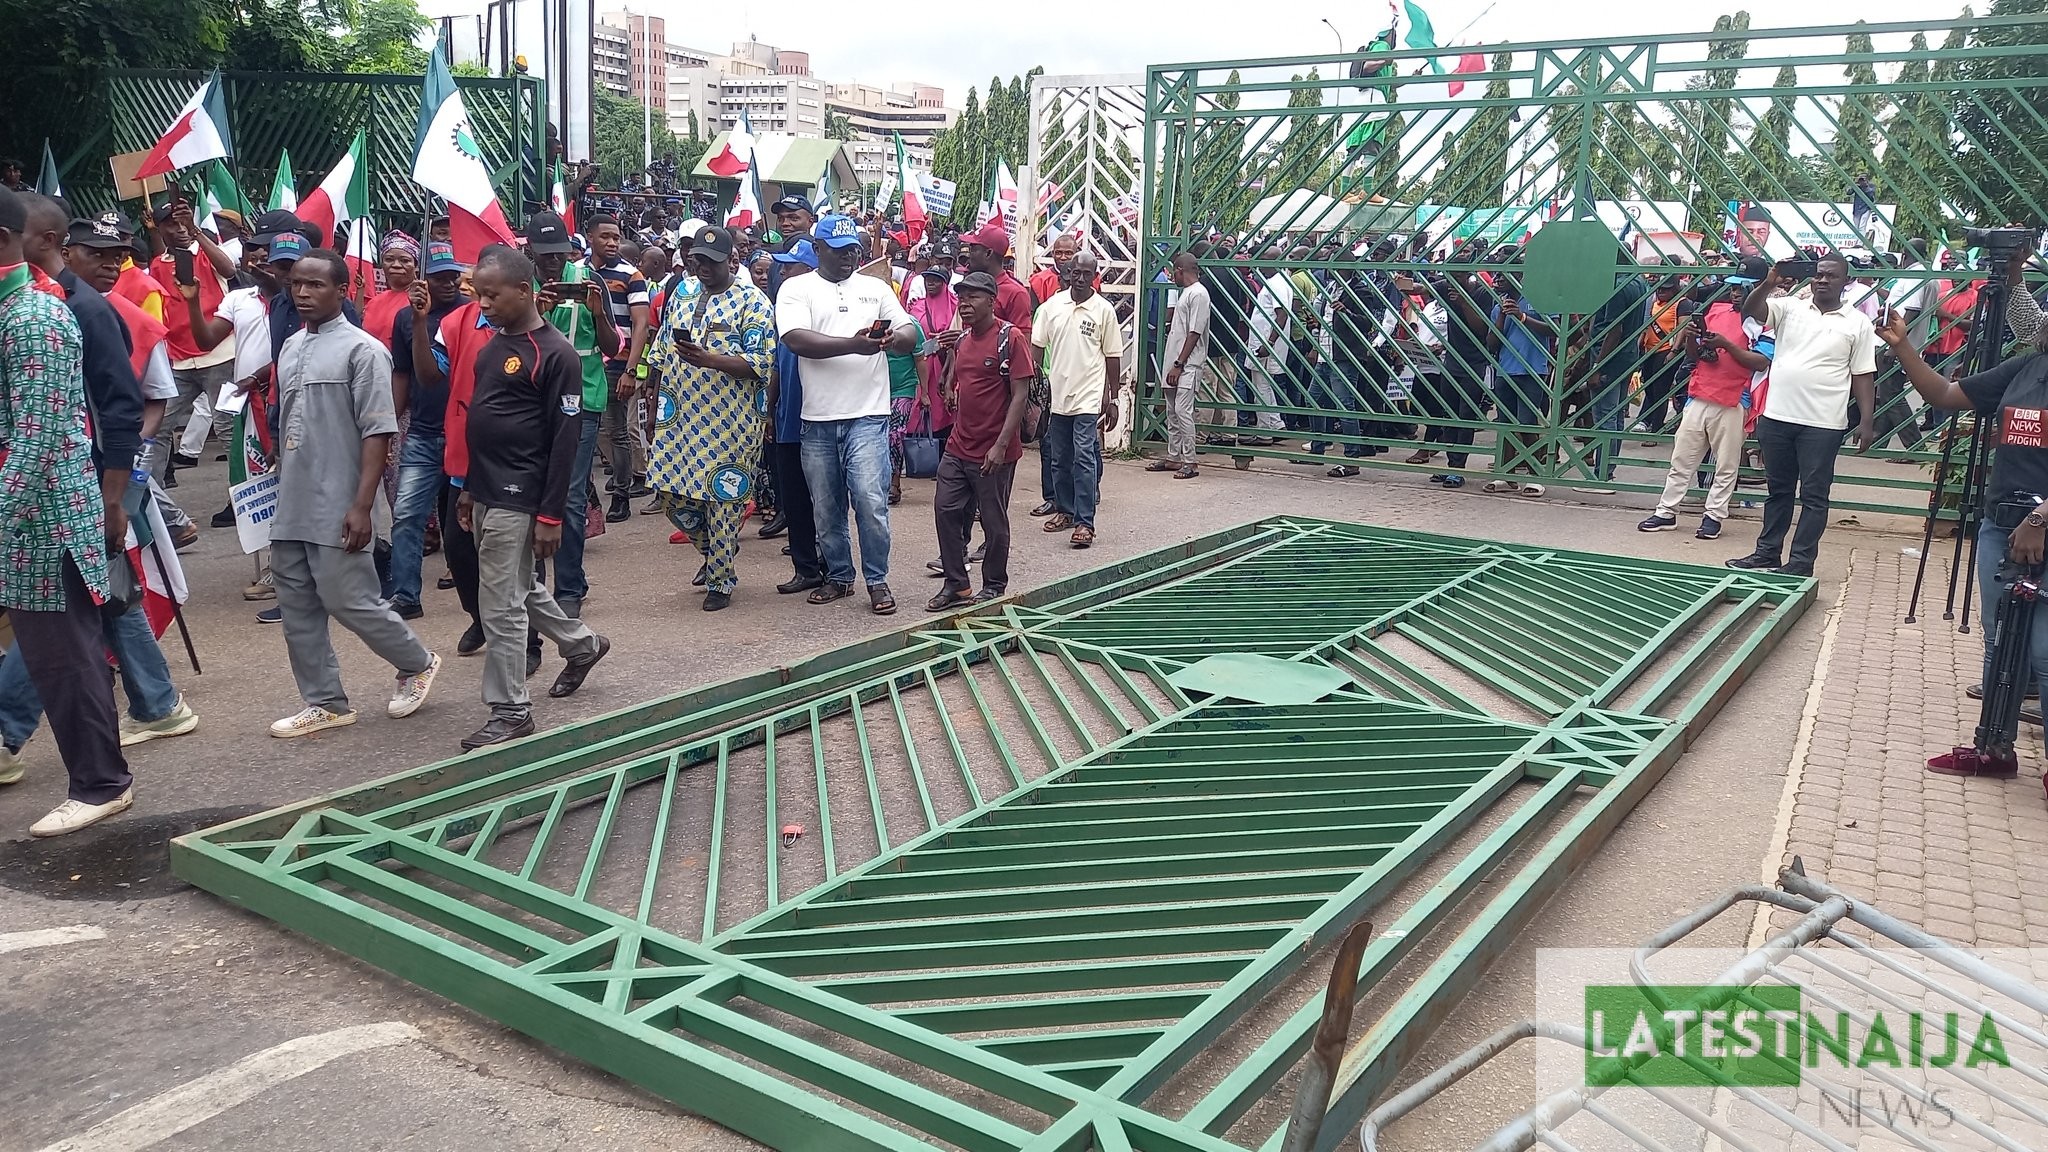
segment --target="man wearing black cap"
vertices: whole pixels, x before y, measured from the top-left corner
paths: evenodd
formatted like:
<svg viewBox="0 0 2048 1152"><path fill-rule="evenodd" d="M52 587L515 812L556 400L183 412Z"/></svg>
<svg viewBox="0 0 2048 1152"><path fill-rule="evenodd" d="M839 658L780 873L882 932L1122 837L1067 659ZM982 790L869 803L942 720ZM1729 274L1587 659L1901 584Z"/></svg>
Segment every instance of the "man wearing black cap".
<svg viewBox="0 0 2048 1152"><path fill-rule="evenodd" d="M774 357L774 315L765 295L749 281L736 281L731 264L735 236L726 228L706 226L693 239L691 255L697 279L684 282L669 299L657 327L650 354L650 379L654 384L655 428L649 451L649 482L677 527L688 534L705 558L706 612L727 607L737 582L738 539L758 462L765 391Z"/></svg>
<svg viewBox="0 0 2048 1152"><path fill-rule="evenodd" d="M603 280L584 277L584 267L567 259L575 248L563 220L553 212L538 212L528 218L524 234L541 282L540 305L545 320L569 339L579 358L583 391L580 434L571 473L562 542L555 556L555 600L567 616L578 617L589 587L583 561L590 498L588 494L602 419L610 387L604 368L605 357L619 355L625 342L607 314L608 301ZM581 284L580 296L571 286Z"/></svg>
<svg viewBox="0 0 2048 1152"><path fill-rule="evenodd" d="M802 195L790 194L776 201L770 208L780 239L771 249L774 254L784 254L792 251L796 243L807 238L816 222L816 214L812 203ZM777 262L769 271L768 294L772 300L778 293L787 267L786 262Z"/></svg>
<svg viewBox="0 0 2048 1152"><path fill-rule="evenodd" d="M407 414L407 426L399 447L397 490L392 503L391 606L406 620L422 617L422 574L426 527L446 482L444 456L446 444L445 415L449 391L445 371L428 374L414 370L419 358L446 355L433 341L443 320L463 303L460 287L462 269L447 246L432 243L422 262L423 275L408 287L408 306L394 314L392 326L392 392L395 411Z"/></svg>
<svg viewBox="0 0 2048 1152"><path fill-rule="evenodd" d="M943 399L955 416L937 472L933 509L945 586L927 603L927 611L948 611L1002 595L1007 587L1010 543L1009 500L1018 458L1023 454L1020 433L1031 382L1036 375L1031 341L1024 332L994 315L999 285L986 272L970 272L956 288L963 333L954 350ZM983 590L974 595L968 573L967 543L977 511L984 530Z"/></svg>

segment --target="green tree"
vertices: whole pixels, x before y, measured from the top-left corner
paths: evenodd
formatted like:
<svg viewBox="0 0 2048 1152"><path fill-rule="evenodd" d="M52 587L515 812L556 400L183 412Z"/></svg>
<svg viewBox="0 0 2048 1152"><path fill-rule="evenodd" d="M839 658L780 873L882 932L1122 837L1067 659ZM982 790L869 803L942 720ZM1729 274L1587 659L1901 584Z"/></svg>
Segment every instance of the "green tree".
<svg viewBox="0 0 2048 1152"><path fill-rule="evenodd" d="M849 117L837 112L827 112L824 130L824 138L849 142L855 138L854 128Z"/></svg>
<svg viewBox="0 0 2048 1152"><path fill-rule="evenodd" d="M1286 135L1272 155L1272 163L1262 171L1264 191L1269 195L1283 196L1298 189L1322 190L1330 181L1329 175L1333 170L1334 123L1332 118L1311 113L1296 113L1288 116ZM1313 108L1321 106L1323 97L1318 71L1313 68L1306 75L1294 73L1292 80L1296 86L1289 92L1287 106L1291 108ZM1263 226L1278 228L1299 227L1299 222L1276 220L1263 222Z"/></svg>
<svg viewBox="0 0 2048 1152"><path fill-rule="evenodd" d="M610 179L618 179L630 173L645 172L648 115L643 104L613 94L600 88L593 92L593 156ZM656 115L652 124L652 153L655 159L673 159L677 164L679 174L686 174L702 158L704 142L695 142L694 153L668 129L664 118Z"/></svg>
<svg viewBox="0 0 2048 1152"><path fill-rule="evenodd" d="M1680 112L1691 127L1683 154L1685 167L1697 187L1690 206L1692 228L1709 236L1719 236L1727 200L1740 198L1743 190L1732 167L1728 151L1734 116L1733 100L1728 97L1701 96L1687 102ZM1733 90L1740 74L1737 62L1747 57L1749 44L1745 34L1750 25L1750 14L1744 10L1717 18L1713 31L1728 38L1717 39L1707 51L1708 66L1686 84L1689 90L1706 93Z"/></svg>
<svg viewBox="0 0 2048 1152"><path fill-rule="evenodd" d="M1843 70L1852 90L1844 95L1839 108L1831 155L1839 171L1837 183L1845 194L1847 186L1856 176L1875 169L1873 144L1879 117L1886 103L1870 58L1875 49L1867 31L1850 33L1846 47L1847 54L1865 58L1851 61Z"/></svg>
<svg viewBox="0 0 2048 1152"><path fill-rule="evenodd" d="M1992 85L1979 90L1972 100L1957 103L1954 125L1960 137L1948 183L1949 198L1972 214L1971 225L1994 226L2017 221L2039 223L2048 218L2043 202L2048 199L2033 181L2013 178L2012 174L2038 172L2045 158L2039 135L2025 128L2048 116L2048 87L2039 82L2048 74L2048 52L2036 51L2020 55L1970 55L1954 72L1958 82ZM1968 36L1971 48L2007 48L2022 45L2048 44L2048 24L2038 21L2018 25L1977 29ZM1993 0L1988 16L2038 16L2048 9L2048 0ZM1999 86L2017 81L2024 83L2016 87Z"/></svg>
<svg viewBox="0 0 2048 1152"><path fill-rule="evenodd" d="M1949 109L1947 101L1934 92L1904 90L1904 85L1929 83L1932 72L1926 60L1912 60L1903 65L1897 78L1902 91L1882 129L1886 144L1878 177L1887 197L1898 205L1894 228L1899 237L1917 236L1938 239L1944 234L1941 180L1949 165ZM1910 45L1914 52L1925 52L1929 46L1925 34L1915 34Z"/></svg>
<svg viewBox="0 0 2048 1152"><path fill-rule="evenodd" d="M1027 92L1031 79L1044 71L1040 66L1006 82L999 76L990 78L986 101L978 100L976 89L970 89L963 111L954 126L933 137L934 175L955 182L959 189L951 221L964 225L972 222L978 202L989 195L991 175L999 159L1008 164L1013 174L1028 157L1029 111Z"/></svg>
<svg viewBox="0 0 2048 1152"><path fill-rule="evenodd" d="M1754 198L1798 201L1811 199L1816 190L1811 185L1806 166L1793 155L1791 137L1796 111L1798 78L1796 68L1789 64L1780 68L1772 85L1774 92L1767 109L1748 138L1746 155L1736 164L1744 185L1752 189Z"/></svg>
<svg viewBox="0 0 2048 1152"><path fill-rule="evenodd" d="M1230 117L1205 120L1195 128L1188 195L1191 219L1171 221L1169 226L1195 233L1210 228L1231 233L1241 230L1257 197L1245 173L1248 126L1242 118ZM1235 112L1240 106L1241 94L1233 90L1215 96L1217 108ZM1225 83L1233 87L1241 82L1239 72L1232 70Z"/></svg>
<svg viewBox="0 0 2048 1152"><path fill-rule="evenodd" d="M1428 195L1433 203L1475 208L1501 206L1506 179L1516 110L1506 104L1484 106L1473 114L1448 152ZM1498 75L1487 85L1482 98L1488 101L1506 100L1510 95L1508 80ZM1513 53L1501 52L1494 54L1489 67L1495 74L1503 74L1513 69Z"/></svg>
<svg viewBox="0 0 2048 1152"><path fill-rule="evenodd" d="M420 46L420 36L430 23L421 15L415 0L362 0L355 19L351 21L341 49L347 71L360 73L411 74L424 73L427 61L427 51Z"/></svg>

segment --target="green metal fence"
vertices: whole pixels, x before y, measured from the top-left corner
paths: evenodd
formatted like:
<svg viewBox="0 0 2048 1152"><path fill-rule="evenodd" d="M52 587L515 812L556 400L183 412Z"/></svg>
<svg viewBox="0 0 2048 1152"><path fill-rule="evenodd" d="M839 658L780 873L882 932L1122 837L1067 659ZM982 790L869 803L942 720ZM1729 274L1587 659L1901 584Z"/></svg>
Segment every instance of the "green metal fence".
<svg viewBox="0 0 2048 1152"><path fill-rule="evenodd" d="M426 207L426 192L410 178L422 89L420 76L223 72L223 94L236 156L230 163L246 195L260 205L268 196L282 153L289 151L301 197L308 192L347 149L357 129L366 127L371 211L380 221L417 231ZM129 69L112 71L103 84L104 104L88 109L35 106L12 112L8 137L18 147L47 135L54 140L68 198L83 211L114 206L114 194L107 156L149 148L205 76L201 72ZM545 100L539 79L461 77L456 80L501 200L517 215L525 202L542 198L540 165L545 145Z"/></svg>
<svg viewBox="0 0 2048 1152"><path fill-rule="evenodd" d="M1144 267L1147 295L1144 432L1159 434L1167 260L1198 245L1215 310L1216 356L1197 419L1212 452L1302 460L1322 440L1331 462L1446 473L1444 450L1476 436L1475 480L1519 470L1526 479L1641 492L1661 489L1687 361L1668 341L1644 337L1654 306L1620 299L1556 313L1547 361L1506 357L1489 304L1539 272L1537 249L1567 233L1559 222L1600 221L1615 240L1580 249L1577 271L1619 291L1625 276L1663 284L1686 312L1704 310L1720 291L1717 275L1743 251L1782 257L1812 245L1868 262L1850 296L1920 306L1913 338L1934 351L1961 342L1954 326L1990 268L1972 264L1965 228L2048 221L2048 76L2037 67L2048 31L2043 15L1821 28L1751 30L1744 14L1706 34L1153 66L1148 72ZM1925 513L1933 452L1898 369L1880 361L1878 427L1887 437L1868 453L1846 445L1834 494L1837 508ZM1913 260L1907 241L1925 241L1925 263Z"/></svg>
<svg viewBox="0 0 2048 1152"><path fill-rule="evenodd" d="M1812 601L1814 581L1289 518L1240 525L956 616L184 837L171 846L180 877L536 1037L786 1152L954 1148L1001 1152L1219 1152L1278 1148L1295 1074L1317 1023L1331 944L1362 917L1379 925L1361 960L1360 984L1380 998L1338 1080L1319 1148L1333 1147L1513 937L1658 780Z"/></svg>

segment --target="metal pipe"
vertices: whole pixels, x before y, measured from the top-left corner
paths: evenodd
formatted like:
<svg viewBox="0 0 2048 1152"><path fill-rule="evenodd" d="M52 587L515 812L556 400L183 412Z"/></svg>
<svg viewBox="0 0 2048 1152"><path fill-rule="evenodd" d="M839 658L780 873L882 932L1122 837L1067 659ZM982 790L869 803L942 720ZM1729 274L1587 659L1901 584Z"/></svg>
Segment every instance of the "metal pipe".
<svg viewBox="0 0 2048 1152"><path fill-rule="evenodd" d="M1360 967L1372 928L1371 921L1362 921L1351 928L1340 945L1326 991L1323 1013L1313 1040L1310 1058L1299 1084L1282 1152L1310 1152L1320 1132L1344 1052L1353 1016Z"/></svg>

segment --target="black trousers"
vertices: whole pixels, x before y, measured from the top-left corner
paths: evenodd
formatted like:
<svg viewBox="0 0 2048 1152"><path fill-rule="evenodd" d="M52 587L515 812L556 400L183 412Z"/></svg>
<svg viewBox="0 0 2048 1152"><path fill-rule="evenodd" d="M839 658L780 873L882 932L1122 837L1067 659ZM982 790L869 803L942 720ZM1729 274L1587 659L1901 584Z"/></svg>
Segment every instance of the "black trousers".
<svg viewBox="0 0 2048 1152"><path fill-rule="evenodd" d="M119 727L99 608L70 558L63 561L64 608L56 611L7 610L23 661L38 695L42 698L49 727L69 777L68 798L93 805L112 802L133 784L119 741Z"/></svg>
<svg viewBox="0 0 2048 1152"><path fill-rule="evenodd" d="M771 447L770 462L777 499L777 510L786 520L789 552L796 577L805 579L824 577L825 571L818 549L813 502L801 462L801 444L776 442Z"/></svg>
<svg viewBox="0 0 2048 1152"><path fill-rule="evenodd" d="M1837 456L1846 435L1845 429L1820 428L1766 418L1758 418L1755 436L1762 453L1767 487L1762 529L1755 548L1756 556L1779 558L1788 532L1792 530L1795 502L1800 512L1786 565L1811 570L1817 557L1818 543L1826 527Z"/></svg>
<svg viewBox="0 0 2048 1152"><path fill-rule="evenodd" d="M934 516L946 591L963 592L971 590L967 561L969 536L978 511L985 538L982 572L984 589L1000 593L1006 590L1008 578L1007 563L1011 537L1008 509L1016 468L1014 461L984 474L979 463L947 453L942 454L936 478Z"/></svg>

